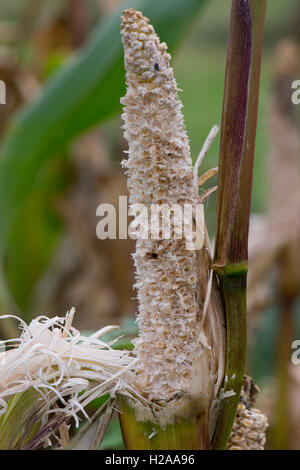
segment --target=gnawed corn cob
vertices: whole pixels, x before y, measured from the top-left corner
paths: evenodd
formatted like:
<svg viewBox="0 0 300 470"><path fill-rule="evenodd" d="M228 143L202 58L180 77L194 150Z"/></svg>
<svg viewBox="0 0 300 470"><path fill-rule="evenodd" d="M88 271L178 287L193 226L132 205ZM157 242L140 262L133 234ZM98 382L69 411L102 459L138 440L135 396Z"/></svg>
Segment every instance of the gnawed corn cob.
<svg viewBox="0 0 300 470"><path fill-rule="evenodd" d="M266 417L260 410L253 408L248 409L244 404L240 403L238 406L237 414L235 420L230 438L228 444L228 450L264 450L264 446L266 441L266 437L265 432L268 426L268 422Z"/></svg>
<svg viewBox="0 0 300 470"><path fill-rule="evenodd" d="M256 396L258 394L259 390L250 377L245 376L244 378L240 401L228 445L228 450L264 450L264 446L266 441L266 437L265 433L268 426L268 421L266 416L259 410L254 407Z"/></svg>
<svg viewBox="0 0 300 470"><path fill-rule="evenodd" d="M179 440L180 430L186 420L199 430L199 416L203 443L199 444L199 432L195 431L197 445L209 446L208 428L214 429L210 424L209 411L211 407L213 417L211 423L215 423L216 400L223 378L224 344L223 313L218 293L210 269L210 252L208 239L196 250L188 250L185 234L178 239L173 232L169 239L164 239L160 232L157 238L138 239L134 256L137 280L136 284L139 306L137 321L141 332L135 343L135 350L138 360L133 380L140 393L153 403L150 407L142 407L137 404L122 405L121 423L127 427L123 435L128 438L128 413L132 415L130 406L134 406L134 415L138 422L131 426L155 423L160 426L174 425L179 432L173 431L172 448L184 448L196 444ZM124 134L129 146L128 159L123 162L126 171L131 204L143 204L150 211L154 204L161 208L165 205L170 208L175 204L183 209L187 203L194 207L199 203L198 190L198 178L194 174L188 140L181 111L182 104L177 95L177 88L166 44L160 42L148 20L140 12L130 9L124 11L122 27L127 87L127 94L121 101L124 106Z"/></svg>

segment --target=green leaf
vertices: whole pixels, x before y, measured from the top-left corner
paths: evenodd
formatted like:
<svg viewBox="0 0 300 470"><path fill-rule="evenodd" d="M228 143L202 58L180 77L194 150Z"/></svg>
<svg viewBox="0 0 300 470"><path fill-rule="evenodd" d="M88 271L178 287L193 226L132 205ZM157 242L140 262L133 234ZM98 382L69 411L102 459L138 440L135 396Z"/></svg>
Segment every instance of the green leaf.
<svg viewBox="0 0 300 470"><path fill-rule="evenodd" d="M26 390L27 391L13 395L9 401L7 410L5 414L1 415L0 420L0 450L13 450L18 449L27 442L34 433L37 432L41 424L38 415L42 407L41 396L39 392L33 389Z"/></svg>
<svg viewBox="0 0 300 470"><path fill-rule="evenodd" d="M111 420L111 421L104 437L99 450L124 450L124 445L119 421L118 417Z"/></svg>
<svg viewBox="0 0 300 470"><path fill-rule="evenodd" d="M121 9L106 17L96 30L92 33L86 45L70 60L68 64L52 76L39 98L19 114L13 122L3 143L0 154L0 257L5 256L7 281L13 295L22 309L27 308L37 279L49 261L53 247L59 233L58 227L54 230L53 223L47 230L47 206L50 196L44 188L42 183L45 172L50 160L63 151L72 139L90 127L108 118L120 110L120 97L125 94L125 76L120 32L121 12L126 7L133 7L140 10L150 18L162 40L167 43L171 51L182 38L188 26L206 0L162 0L155 2L151 0L133 0L124 2ZM38 230L34 236L36 244L27 235L23 237L24 224L32 225L27 230ZM33 199L37 199L38 210L31 206ZM17 272L22 262L22 273ZM55 184L55 177L52 173L52 183ZM23 284L20 289L20 277ZM51 187L50 180L47 186Z"/></svg>
<svg viewBox="0 0 300 470"><path fill-rule="evenodd" d="M60 155L48 162L38 188L30 194L12 227L9 237L7 249L4 254L4 272L7 285L16 305L21 309L24 317L30 319L30 315L32 291L41 274L48 265L53 253L62 228L62 224L55 210L55 203L69 179L67 172L68 166L66 159Z"/></svg>
<svg viewBox="0 0 300 470"><path fill-rule="evenodd" d="M117 342L113 344L113 349L122 349L133 350L134 348L133 343L132 345L131 339L135 338L138 334L138 327L135 318L127 317L123 319L120 326L120 329L113 330L112 332L105 334L102 338L103 341L108 343L115 340L119 338Z"/></svg>

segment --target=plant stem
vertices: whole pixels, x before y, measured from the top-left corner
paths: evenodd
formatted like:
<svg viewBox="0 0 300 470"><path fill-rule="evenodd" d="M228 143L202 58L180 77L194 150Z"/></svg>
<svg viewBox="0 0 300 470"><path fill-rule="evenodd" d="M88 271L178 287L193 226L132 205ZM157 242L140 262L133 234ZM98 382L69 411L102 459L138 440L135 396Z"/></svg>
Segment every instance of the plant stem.
<svg viewBox="0 0 300 470"><path fill-rule="evenodd" d="M123 397L119 399L119 404L121 411L119 415L124 442L127 450L206 450L210 448L210 443L208 442L206 417L205 413L192 417L188 416L173 423L167 424L163 427L150 420L137 420L135 410L131 403Z"/></svg>
<svg viewBox="0 0 300 470"><path fill-rule="evenodd" d="M222 268L227 264L238 201L239 178L242 161L246 127L248 98L252 48L252 25L249 1L233 0L232 5L229 32L223 105L219 164L218 205L217 229L214 262L214 266Z"/></svg>
<svg viewBox="0 0 300 470"><path fill-rule="evenodd" d="M223 399L213 439L213 449L225 449L231 432L240 395L244 371L247 339L247 317L246 288L248 252L248 237L253 166L257 120L260 74L266 0L233 0L231 15L223 107L219 171L218 224L213 268L218 277L226 315L226 360L224 392L234 392L234 395Z"/></svg>
<svg viewBox="0 0 300 470"><path fill-rule="evenodd" d="M226 350L225 377L224 392L234 392L234 395L224 398L222 402L218 420L213 439L213 448L218 449L226 449L227 444L232 428L235 417L240 395L244 372L244 368L246 353L247 332L246 315L246 290L247 268L245 263L240 265L232 266L216 271L219 279L226 313Z"/></svg>

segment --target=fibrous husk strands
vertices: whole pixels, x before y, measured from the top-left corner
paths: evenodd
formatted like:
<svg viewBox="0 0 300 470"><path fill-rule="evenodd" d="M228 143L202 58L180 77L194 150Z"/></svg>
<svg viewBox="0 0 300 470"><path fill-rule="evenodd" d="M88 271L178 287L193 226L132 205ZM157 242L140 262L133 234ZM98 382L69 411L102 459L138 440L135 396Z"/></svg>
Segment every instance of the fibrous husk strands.
<svg viewBox="0 0 300 470"><path fill-rule="evenodd" d="M14 429L7 429L12 408L16 406L16 399L25 407L22 416L27 416L23 424L31 422L38 424L42 428L53 414L57 416L63 415L67 418L74 418L77 426L82 417L89 419L85 411L86 406L94 399L107 394L112 398L119 392L134 397L129 390L131 386L127 389L125 376L130 368L134 367L135 359L130 352L114 350L110 345L103 342L100 337L115 327L106 327L89 337L84 336L72 326L74 308L64 317L47 318L43 316L35 319L28 325L19 319L22 330L20 338L7 341L6 348L0 355L0 448L10 448L16 437L14 433L15 424L11 423ZM11 440L1 438L2 434L7 437L11 434ZM5 316L0 318L5 320Z"/></svg>

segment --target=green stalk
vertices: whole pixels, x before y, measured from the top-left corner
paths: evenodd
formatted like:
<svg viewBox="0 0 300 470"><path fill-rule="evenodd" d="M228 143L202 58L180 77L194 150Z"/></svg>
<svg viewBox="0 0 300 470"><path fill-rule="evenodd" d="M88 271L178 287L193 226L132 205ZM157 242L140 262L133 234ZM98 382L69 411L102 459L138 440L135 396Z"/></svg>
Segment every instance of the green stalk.
<svg viewBox="0 0 300 470"><path fill-rule="evenodd" d="M246 288L247 270L246 265L241 264L240 266L227 266L226 269L216 270L220 282L221 292L223 298L226 316L226 355L225 376L224 391L229 392L233 391L235 394L227 398L223 399L213 439L213 449L226 449L228 440L230 436L238 405L244 373L247 338L246 307Z"/></svg>
<svg viewBox="0 0 300 470"><path fill-rule="evenodd" d="M206 450L210 448L210 444L207 432L207 413L200 414L194 413L195 407L191 406L190 412L187 413L185 417L179 418L174 421L161 427L154 419L143 419L137 418L134 405L128 400L123 397L119 397L119 405L121 412L119 416L124 443L127 450Z"/></svg>
<svg viewBox="0 0 300 470"><path fill-rule="evenodd" d="M218 203L218 223L213 268L218 277L226 315L226 358L224 392L234 392L232 396L223 399L213 439L213 449L226 449L234 420L239 399L244 372L247 340L247 315L246 292L248 249L248 237L253 167L255 144L261 63L266 0L233 0L232 4L223 107L220 153Z"/></svg>

